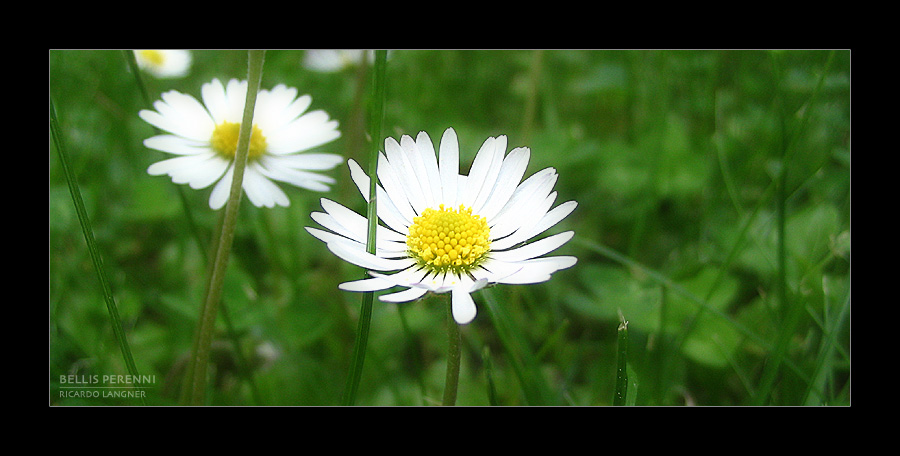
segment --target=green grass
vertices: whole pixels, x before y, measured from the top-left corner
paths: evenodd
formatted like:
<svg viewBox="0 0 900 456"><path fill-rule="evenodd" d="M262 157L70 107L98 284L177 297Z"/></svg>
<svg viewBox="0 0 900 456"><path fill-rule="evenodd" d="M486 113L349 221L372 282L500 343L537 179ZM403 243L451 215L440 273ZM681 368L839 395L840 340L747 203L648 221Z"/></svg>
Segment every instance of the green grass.
<svg viewBox="0 0 900 456"><path fill-rule="evenodd" d="M434 140L450 125L458 132L463 171L487 136L506 134L510 147L529 146L533 152L527 176L550 165L559 171L558 202L578 200L578 209L550 232L573 229L577 236L558 253L578 256L579 263L539 285L495 287L473 294L480 311L474 322L461 328L457 405L613 405L617 384L619 324L627 320L627 405L850 405L850 217L850 51L536 51L394 51L387 59L383 133L394 137L426 130ZM136 113L147 105L122 51L49 51L50 94L58 116L59 135L79 188L109 286L101 286L53 139L49 159L49 404L54 405L141 405L140 399L123 397L67 397L71 381L137 373L155 379L145 390L148 405L176 405L208 279L206 258L222 213L208 209L209 189L195 191L145 171L164 154L144 148L141 141L156 133ZM212 345L208 405L340 405L351 368L362 295L337 290L338 283L359 278L362 270L337 258L304 230L324 195L365 214L366 206L344 166L331 172L339 184L322 195L282 185L292 201L289 208L259 209L243 199L223 291L223 309ZM406 304L374 303L355 405L438 405L442 400L447 362L446 295ZM355 159L367 170L366 111L371 73L351 69L327 75L302 68L303 50L266 52L261 89L283 83L313 97L312 109L324 109L341 123L342 138L319 149ZM247 51L195 51L192 72L182 79L162 80L142 75L150 100L172 89L198 96L201 85L212 79L247 78ZM106 306L113 298L134 364L130 369Z"/></svg>

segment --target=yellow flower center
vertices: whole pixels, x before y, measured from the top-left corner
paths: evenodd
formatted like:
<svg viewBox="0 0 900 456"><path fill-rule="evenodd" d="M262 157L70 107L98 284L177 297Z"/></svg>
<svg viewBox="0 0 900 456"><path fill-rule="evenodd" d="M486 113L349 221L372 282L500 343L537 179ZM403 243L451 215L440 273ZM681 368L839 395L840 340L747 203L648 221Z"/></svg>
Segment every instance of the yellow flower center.
<svg viewBox="0 0 900 456"><path fill-rule="evenodd" d="M144 59L151 64L155 66L161 66L165 61L165 55L161 52L157 50L141 50L139 52Z"/></svg>
<svg viewBox="0 0 900 456"><path fill-rule="evenodd" d="M458 210L440 205L438 210L427 208L422 215L414 218L406 241L409 254L423 266L433 271L445 272L449 270L458 273L469 271L482 262L490 249L490 230L484 216L472 215L472 209L460 204Z"/></svg>
<svg viewBox="0 0 900 456"><path fill-rule="evenodd" d="M232 159L235 157L240 129L240 123L232 123L226 121L216 127L210 140L211 147L218 153L228 159ZM251 132L248 156L248 160L252 160L260 157L265 153L267 145L266 140L261 131L255 124Z"/></svg>

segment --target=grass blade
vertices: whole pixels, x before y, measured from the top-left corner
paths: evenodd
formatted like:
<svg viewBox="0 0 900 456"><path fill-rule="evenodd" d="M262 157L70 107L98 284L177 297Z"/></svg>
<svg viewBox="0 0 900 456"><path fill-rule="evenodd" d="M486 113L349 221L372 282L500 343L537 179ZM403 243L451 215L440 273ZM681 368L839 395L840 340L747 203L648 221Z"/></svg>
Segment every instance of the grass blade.
<svg viewBox="0 0 900 456"><path fill-rule="evenodd" d="M111 325L123 356L128 372L135 377L139 376L121 321L115 301L111 290L110 283L104 268L99 250L96 244L91 225L76 178L70 164L67 152L62 141L59 124L56 113L55 107L51 98L50 103L50 122L51 132L77 214L90 254L94 268L99 280L109 316ZM144 395L140 395L141 403L146 406Z"/></svg>
<svg viewBox="0 0 900 456"><path fill-rule="evenodd" d="M627 349L628 342L627 329L627 321L623 317L617 329L617 362L615 391L613 401L613 406L621 406L626 405L628 390Z"/></svg>
<svg viewBox="0 0 900 456"><path fill-rule="evenodd" d="M203 405L206 396L207 370L212 339L233 239L242 192L243 175L249 151L251 127L256 98L260 85L265 51L250 50L248 61L248 86L235 159L233 180L223 219L221 234L217 241L212 271L210 277L208 292L201 311L194 351L185 381L183 402L193 405Z"/></svg>
<svg viewBox="0 0 900 456"><path fill-rule="evenodd" d="M387 50L375 50L375 56L373 82L373 96L370 101L369 110L369 135L371 139L369 161L369 173L370 179L369 200L367 208L368 229L367 234L367 252L374 254L376 245L377 207L377 159L379 151L384 112L386 60ZM362 297L358 327L350 369L344 391L343 400L343 405L353 405L355 402L364 362L372 311L372 307L374 296L374 292L365 292Z"/></svg>

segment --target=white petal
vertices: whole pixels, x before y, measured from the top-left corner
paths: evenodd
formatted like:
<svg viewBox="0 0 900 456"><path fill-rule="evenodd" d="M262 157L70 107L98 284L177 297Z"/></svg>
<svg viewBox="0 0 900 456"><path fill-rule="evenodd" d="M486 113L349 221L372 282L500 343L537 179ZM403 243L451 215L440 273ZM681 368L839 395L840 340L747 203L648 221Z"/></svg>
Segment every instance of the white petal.
<svg viewBox="0 0 900 456"><path fill-rule="evenodd" d="M537 258L525 261L521 263L522 269L517 272L497 281L498 283L511 284L528 284L544 282L551 278L551 274L559 270L568 268L574 265L577 261L576 257L568 256Z"/></svg>
<svg viewBox="0 0 900 456"><path fill-rule="evenodd" d="M567 231L525 245L511 250L503 251L491 251L490 257L500 261L510 262L521 261L541 256L554 250L569 241L574 236L574 231Z"/></svg>
<svg viewBox="0 0 900 456"><path fill-rule="evenodd" d="M215 125L207 109L194 97L174 91L169 91L161 95L162 101L154 104L161 115L171 122L169 131L183 137L199 141L209 140Z"/></svg>
<svg viewBox="0 0 900 456"><path fill-rule="evenodd" d="M458 324L463 325L470 323L475 318L477 311L474 301L468 291L460 287L452 288L451 300L452 298L451 306L454 319Z"/></svg>
<svg viewBox="0 0 900 456"><path fill-rule="evenodd" d="M351 246L349 239L347 243L337 242L330 242L325 245L336 255L344 260L357 265L366 269L381 271L389 271L403 269L415 264L415 260L411 259L391 259L381 258L371 254L362 249L349 247ZM313 228L307 228L308 232Z"/></svg>
<svg viewBox="0 0 900 456"><path fill-rule="evenodd" d="M297 89L292 87L288 87L283 84L279 84L269 90L261 90L258 92L253 119L253 123L257 125L264 131L270 133L277 131L298 117L287 112L288 108L297 96Z"/></svg>
<svg viewBox="0 0 900 456"><path fill-rule="evenodd" d="M217 122L218 125L223 121L228 121L234 123L241 123L243 119L243 112L246 101L246 97L248 84L246 80L230 79L225 87L225 96L226 106L224 111L222 120ZM216 115L211 109L210 114Z"/></svg>
<svg viewBox="0 0 900 456"><path fill-rule="evenodd" d="M445 275L438 273L430 273L420 281L419 286L424 287L434 292L438 293L442 293L448 291L448 289L444 288L444 281Z"/></svg>
<svg viewBox="0 0 900 456"><path fill-rule="evenodd" d="M533 205L544 200L550 194L558 176L553 168L547 168L533 175L520 184L509 198L507 202L492 218L488 218L492 237L497 238L503 237L515 231L519 226L518 221L523 211L530 211Z"/></svg>
<svg viewBox="0 0 900 456"><path fill-rule="evenodd" d="M359 236L363 242L367 238L368 224L368 219L336 202L323 198L321 201L322 207L343 227ZM407 237L384 227L378 226L377 231L378 237L382 239L397 242L405 243Z"/></svg>
<svg viewBox="0 0 900 456"><path fill-rule="evenodd" d="M287 207L289 204L289 200L284 192L280 188L261 173L258 164L254 163L246 165L243 179L242 186L252 204L258 207L266 207L270 208L278 205Z"/></svg>
<svg viewBox="0 0 900 456"><path fill-rule="evenodd" d="M335 120L328 120L328 115L324 111L318 110L306 114L287 125L274 131L262 130L264 135L266 135L267 151L275 155L288 154L310 149L327 143L340 137L340 131L336 129L339 123Z"/></svg>
<svg viewBox="0 0 900 456"><path fill-rule="evenodd" d="M524 238L527 240L540 234L555 225L570 214L577 207L577 203L574 201L567 201L569 202L563 203L551 210L534 226L529 234Z"/></svg>
<svg viewBox="0 0 900 456"><path fill-rule="evenodd" d="M394 284L378 277L370 278L347 282L339 284L338 288L346 291L361 292L377 291L387 289L393 287Z"/></svg>
<svg viewBox="0 0 900 456"><path fill-rule="evenodd" d="M352 244L353 249L362 251L366 250L366 239L359 239L359 235L345 232L343 228L339 225L328 214L317 212L313 212L311 217L326 227L332 227L336 230L333 232L319 230L311 227L305 227L309 233L318 239L326 243L344 242ZM402 259L408 257L404 244L393 243L379 239L377 241L376 256L388 259Z"/></svg>
<svg viewBox="0 0 900 456"><path fill-rule="evenodd" d="M308 95L302 95L295 100L287 107L282 115L292 120L298 117L306 111L311 104L311 97Z"/></svg>
<svg viewBox="0 0 900 456"><path fill-rule="evenodd" d="M436 155L433 145L430 138L426 132L422 131L417 136L416 141L417 151L423 162L427 175L427 179L431 188L431 193L434 199L431 205L435 207L443 201L443 194L441 186L441 178Z"/></svg>
<svg viewBox="0 0 900 456"><path fill-rule="evenodd" d="M175 103L175 107L163 101L157 101L153 104L156 111L146 110L140 110L139 115L143 120L160 129L181 137L197 141L209 141L215 126L208 112L192 97L173 91L166 97Z"/></svg>
<svg viewBox="0 0 900 456"><path fill-rule="evenodd" d="M405 290L377 297L379 301L390 302L405 302L414 301L422 297L422 296L429 291L425 288L408 288Z"/></svg>
<svg viewBox="0 0 900 456"><path fill-rule="evenodd" d="M356 233L349 230L336 221L334 217L330 214L322 212L311 212L310 217L320 225L333 233L334 235L344 237L361 243L364 242L363 235L362 233ZM327 243L328 241L320 237L319 239Z"/></svg>
<svg viewBox="0 0 900 456"><path fill-rule="evenodd" d="M223 207L226 203L230 194L230 189L233 179L233 165L227 171L223 177L215 186L210 196L209 203L212 210L217 210Z"/></svg>
<svg viewBox="0 0 900 456"><path fill-rule="evenodd" d="M165 160L150 165L147 170L149 174L154 175L168 174L175 183L181 184L188 183L194 190L207 187L220 178L230 163L212 153L202 155L191 155L178 157Z"/></svg>
<svg viewBox="0 0 900 456"><path fill-rule="evenodd" d="M243 115L243 108L246 101L247 82L234 79L229 80L227 85L223 85L218 79L214 79L210 82L205 84L201 87L201 96L206 107L216 126L226 121L233 123L241 123Z"/></svg>
<svg viewBox="0 0 900 456"><path fill-rule="evenodd" d="M501 167L507 141L504 135L497 138L488 138L474 159L468 178L464 204L473 208L473 213L480 214L480 211L495 185L497 176Z"/></svg>
<svg viewBox="0 0 900 456"><path fill-rule="evenodd" d="M398 210L405 220L412 221L416 214L409 201L401 183L391 164L383 154L379 154L377 170L378 178L391 201L394 207Z"/></svg>
<svg viewBox="0 0 900 456"><path fill-rule="evenodd" d="M279 164L293 169L304 170L329 170L334 168L343 161L343 157L337 154L321 153L301 153L299 154L293 154L278 156L268 156L269 159L277 160Z"/></svg>
<svg viewBox="0 0 900 456"><path fill-rule="evenodd" d="M457 203L457 180L459 173L459 160L458 139L456 133L452 128L448 128L443 134L440 145L439 164L440 181L442 188L443 198L440 202L447 207L456 207Z"/></svg>
<svg viewBox="0 0 900 456"><path fill-rule="evenodd" d="M271 156L267 156L262 160L255 163L257 170L267 177L299 187L315 191L328 191L330 188L328 184L332 184L337 181L333 178L328 176L307 171L296 170L283 165L280 161L281 157Z"/></svg>
<svg viewBox="0 0 900 456"><path fill-rule="evenodd" d="M390 302L399 303L413 301L423 296L428 290L424 288L408 288L408 289L395 293L383 295L379 297L379 300L385 302Z"/></svg>
<svg viewBox="0 0 900 456"><path fill-rule="evenodd" d="M477 268L470 272L477 280L484 280L490 283L496 283L503 279L520 271L523 266L518 263L500 261L490 258Z"/></svg>
<svg viewBox="0 0 900 456"><path fill-rule="evenodd" d="M481 289L487 286L490 282L485 278L480 278L475 281L467 292L472 293Z"/></svg>
<svg viewBox="0 0 900 456"><path fill-rule="evenodd" d="M160 135L145 139L143 143L145 147L173 154L182 155L192 155L211 152L208 142L203 142L191 140L182 137L171 135Z"/></svg>
<svg viewBox="0 0 900 456"><path fill-rule="evenodd" d="M345 245L352 250L366 251L366 243L365 239L359 240L355 238L342 236L342 234L329 232L310 227L306 227L307 231L316 238L328 244L340 243ZM379 246L376 250L376 256L381 258L390 259L404 259L408 258L404 244L389 243L388 241L378 241ZM312 213L321 216L327 216L327 214L321 213ZM388 250L382 247L388 245Z"/></svg>
<svg viewBox="0 0 900 456"><path fill-rule="evenodd" d="M340 236L360 244L359 248L364 249L367 241L367 220L354 212L328 200L323 199L322 203L326 208L330 204L336 207L327 209L330 213L313 212L310 216L324 227L333 231L335 236ZM386 258L405 258L407 249L404 237L382 226L378 226L376 239L377 255ZM313 233L316 237L325 242L330 242L333 238Z"/></svg>
<svg viewBox="0 0 900 456"><path fill-rule="evenodd" d="M518 208L516 212L506 216L491 229L491 236L507 236L496 241L492 240L491 249L504 250L517 244L526 241L532 237L531 233L533 229L542 219L555 201L557 193L553 192L542 200L536 200L527 207Z"/></svg>
<svg viewBox="0 0 900 456"><path fill-rule="evenodd" d="M344 236L340 233L334 232L330 232L311 227L305 227L306 230L314 237L326 243L339 243L344 242L350 244L350 247L354 249L365 250L365 241L357 239L356 236L350 237Z"/></svg>
<svg viewBox="0 0 900 456"><path fill-rule="evenodd" d="M390 282L396 286L414 287L427 289L431 289L425 282L429 275L428 271L417 265L415 265L402 271L389 275L371 271L370 274L383 280Z"/></svg>
<svg viewBox="0 0 900 456"><path fill-rule="evenodd" d="M525 172L530 156L530 149L526 148L516 148L509 153L503 161L500 171L497 177L496 182L484 206L478 213L490 220L505 206L511 196L512 196Z"/></svg>
<svg viewBox="0 0 900 456"><path fill-rule="evenodd" d="M394 230L401 233L408 233L408 228L412 223L411 219L407 220L393 205L383 188L376 185L376 193L377 213L378 217ZM369 178L361 168L354 160L350 159L348 162L352 179L363 196L364 200L368 203L369 199Z"/></svg>
<svg viewBox="0 0 900 456"><path fill-rule="evenodd" d="M401 148L405 154L410 165L411 171L417 182L423 198L426 207L436 207L437 203L432 193L432 187L429 178L429 174L425 167L424 161L417 148L416 142L409 135L402 135L400 143Z"/></svg>
<svg viewBox="0 0 900 456"><path fill-rule="evenodd" d="M385 152L386 158L394 172L394 174L412 208L417 214L421 214L426 207L426 201L421 190L418 179L412 165L409 161L406 154L395 139L389 137L385 139Z"/></svg>
<svg viewBox="0 0 900 456"><path fill-rule="evenodd" d="M509 211L506 216L499 215L494 219L498 222L491 227L491 238L496 239L503 238L498 241L501 245L495 245L491 242L492 249L502 250L529 239L525 237L547 212L556 200L556 191L543 198L528 198L526 206L518 207L513 211Z"/></svg>

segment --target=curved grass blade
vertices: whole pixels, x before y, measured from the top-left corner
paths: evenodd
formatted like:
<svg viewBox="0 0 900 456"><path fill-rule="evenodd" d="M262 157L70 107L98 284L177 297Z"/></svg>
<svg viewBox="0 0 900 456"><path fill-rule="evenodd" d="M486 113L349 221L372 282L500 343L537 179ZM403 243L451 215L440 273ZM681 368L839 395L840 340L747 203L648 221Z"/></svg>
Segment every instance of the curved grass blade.
<svg viewBox="0 0 900 456"><path fill-rule="evenodd" d="M88 247L94 268L99 280L109 316L111 325L123 356L129 374L140 378L123 328L116 303L111 290L110 283L104 268L99 250L96 244L91 225L76 178L70 165L68 155L62 140L59 124L54 104L51 97L50 104L50 124L51 132L75 208L84 237ZM140 397L142 405L147 405L142 393ZM134 385L139 389L139 385Z"/></svg>

